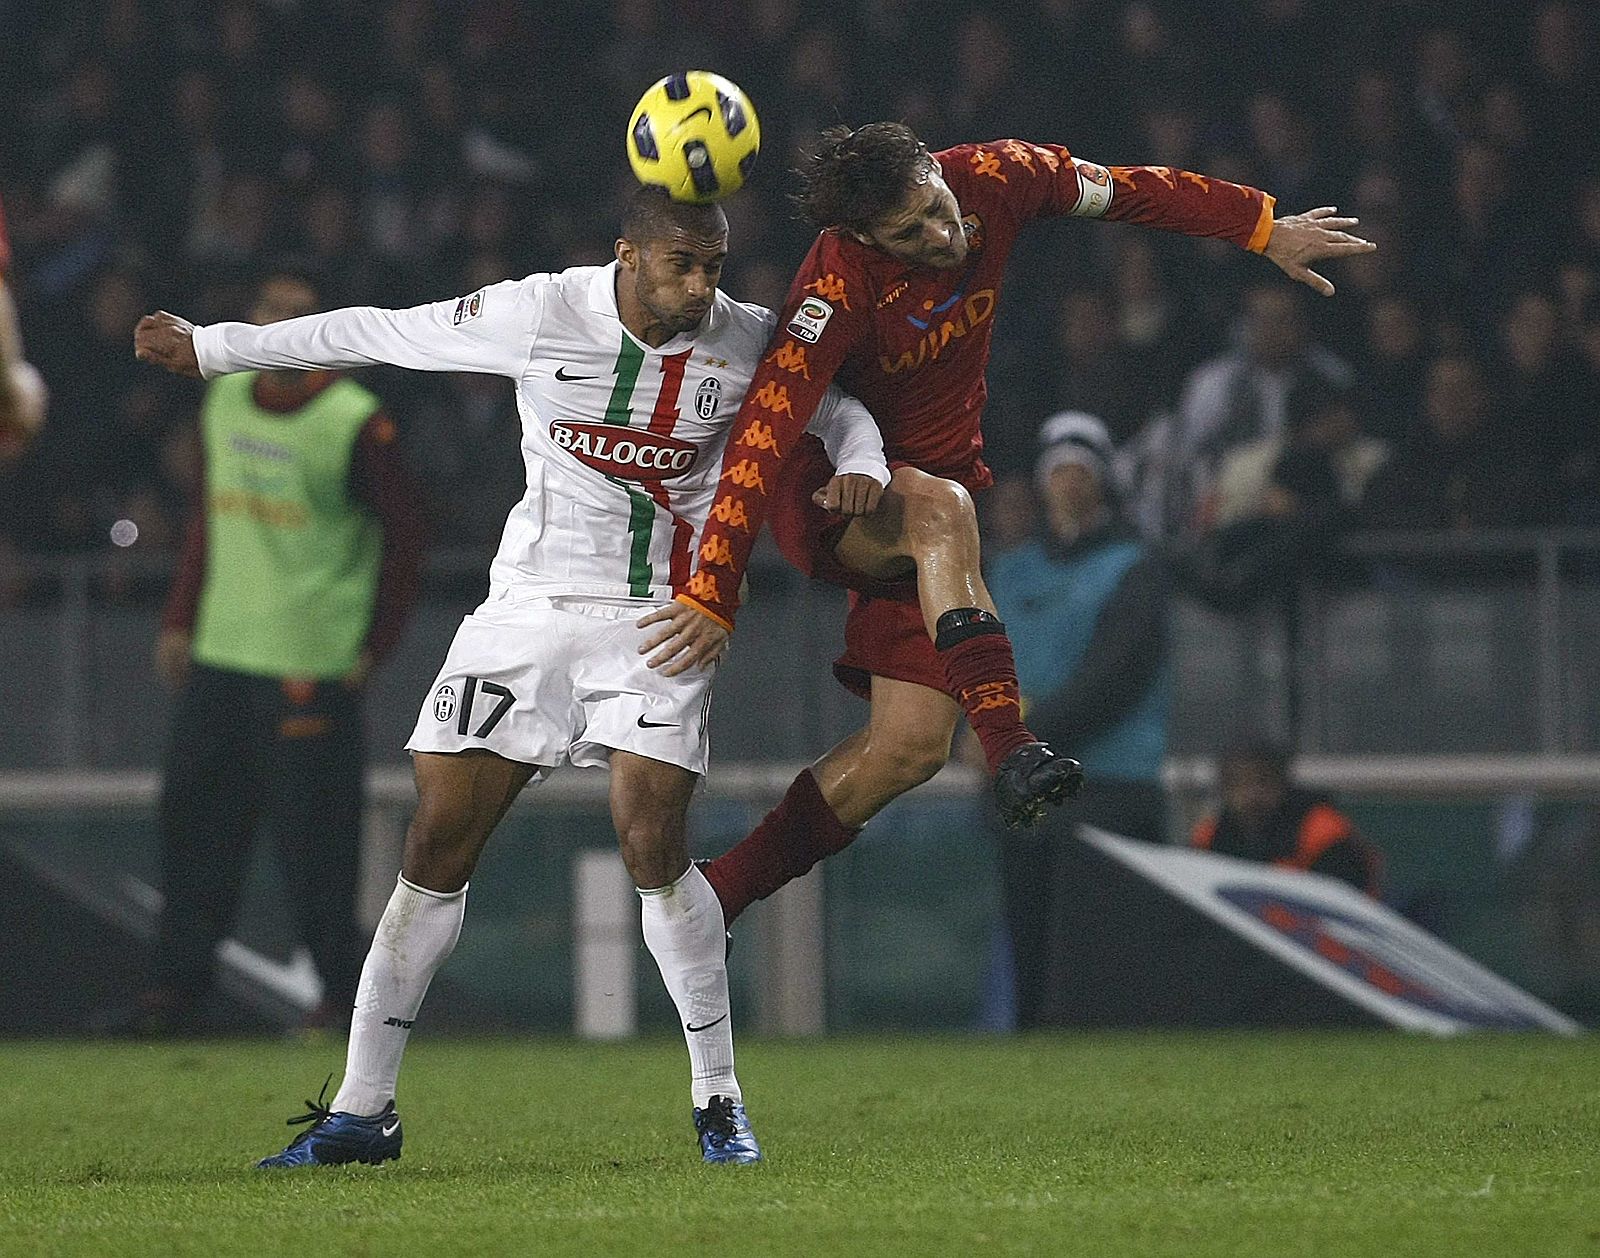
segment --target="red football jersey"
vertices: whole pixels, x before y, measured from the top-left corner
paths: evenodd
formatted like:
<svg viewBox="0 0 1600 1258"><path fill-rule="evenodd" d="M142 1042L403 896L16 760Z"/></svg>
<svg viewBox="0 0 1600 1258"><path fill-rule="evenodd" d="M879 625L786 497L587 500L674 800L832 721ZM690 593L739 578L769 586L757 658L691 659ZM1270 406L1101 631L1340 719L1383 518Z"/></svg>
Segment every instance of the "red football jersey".
<svg viewBox="0 0 1600 1258"><path fill-rule="evenodd" d="M1023 225L1034 217L1072 215L1142 223L1191 235L1225 239L1255 251L1264 249L1271 230L1274 198L1254 189L1166 167L1104 167L1073 158L1063 146L1008 140L957 146L934 154L960 207L969 247L967 262L952 271L909 266L837 229L821 232L797 274L766 355L747 392L723 465L723 490L703 530L699 567L678 597L731 626L749 549L766 515L765 486L778 484L782 455L802 433L829 382L835 380L867 406L880 426L890 464L907 464L977 489L993 481L981 458L985 373L1006 260Z"/></svg>

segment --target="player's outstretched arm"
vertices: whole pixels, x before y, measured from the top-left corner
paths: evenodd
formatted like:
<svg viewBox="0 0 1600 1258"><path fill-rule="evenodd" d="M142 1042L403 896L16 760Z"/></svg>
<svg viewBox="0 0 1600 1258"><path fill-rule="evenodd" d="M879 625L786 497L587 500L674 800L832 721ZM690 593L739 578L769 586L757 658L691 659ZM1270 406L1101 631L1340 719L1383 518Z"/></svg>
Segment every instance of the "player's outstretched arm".
<svg viewBox="0 0 1600 1258"><path fill-rule="evenodd" d="M1310 267L1318 262L1372 252L1377 248L1375 243L1352 234L1349 230L1360 224L1356 217L1340 217L1336 207L1320 207L1304 213L1276 218L1263 253L1290 277L1309 286L1325 297L1333 296L1336 288L1329 280Z"/></svg>
<svg viewBox="0 0 1600 1258"><path fill-rule="evenodd" d="M1006 194L1024 215L1046 213L1133 223L1195 237L1226 240L1250 251L1263 253L1291 277L1330 297L1335 291L1331 282L1311 268L1318 262L1373 251L1375 244L1350 233L1359 220L1340 216L1335 207L1321 207L1305 213L1274 218L1276 199L1261 190L1198 173L1164 166L1104 166L1072 156L1065 147L1011 141L973 147L968 158L977 172L1005 180Z"/></svg>
<svg viewBox="0 0 1600 1258"><path fill-rule="evenodd" d="M196 326L163 312L143 318L135 330L135 355L179 373L207 378L244 370L318 370L384 365L424 371L461 371L517 377L525 370L540 321L545 275L492 285L468 296L404 309L349 307L263 325L235 322Z"/></svg>

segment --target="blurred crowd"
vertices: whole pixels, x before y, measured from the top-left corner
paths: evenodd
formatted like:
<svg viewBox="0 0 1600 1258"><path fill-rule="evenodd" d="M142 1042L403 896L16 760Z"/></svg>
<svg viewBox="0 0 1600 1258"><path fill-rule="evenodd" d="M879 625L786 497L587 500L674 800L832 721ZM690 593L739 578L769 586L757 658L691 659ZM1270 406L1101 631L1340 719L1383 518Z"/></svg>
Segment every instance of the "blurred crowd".
<svg viewBox="0 0 1600 1258"><path fill-rule="evenodd" d="M786 204L793 153L825 124L908 120L932 146L1008 136L1057 141L1102 164L1163 163L1254 184L1278 196L1280 214L1332 203L1357 214L1379 251L1332 268L1339 296L1323 301L1241 251L1124 226L1062 222L1026 234L1012 265L992 361L988 451L1002 480L990 521L1002 544L1033 528L1030 479L1040 424L1062 410L1099 416L1114 439L1121 500L1144 533L1202 540L1216 573L1287 528L1324 538L1348 527L1444 529L1600 524L1600 159L1588 122L1600 113L1596 12L1587 4L1349 0L1334 10L1302 0L1249 0L1223 7L1164 0L1032 0L986 6L889 0L813 5L796 0L622 0L587 6L488 0L92 0L72 5L0 0L0 175L25 340L53 395L46 433L0 473L0 554L99 550L116 520L133 520L143 548L175 545L196 476L195 387L136 363L128 347L137 315L160 306L202 322L240 316L264 266L287 257L318 267L336 304L407 305L469 292L495 279L609 259L619 205L631 182L622 147L627 114L641 89L673 68L713 67L743 84L762 115L765 149L751 188L729 204L734 249L724 284L736 298L778 304L808 239ZM522 484L512 392L499 380L378 375L377 385L428 488L435 541L473 546L493 537Z"/></svg>

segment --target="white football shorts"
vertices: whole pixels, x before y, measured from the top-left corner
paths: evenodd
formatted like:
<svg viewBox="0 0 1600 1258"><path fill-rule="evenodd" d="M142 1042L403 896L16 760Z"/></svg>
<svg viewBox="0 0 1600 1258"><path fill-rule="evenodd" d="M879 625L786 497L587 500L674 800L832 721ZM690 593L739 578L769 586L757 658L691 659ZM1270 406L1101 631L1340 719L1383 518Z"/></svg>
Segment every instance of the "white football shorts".
<svg viewBox="0 0 1600 1258"><path fill-rule="evenodd" d="M705 774L709 757L708 718L715 665L669 678L648 667L638 648L652 630L640 630L635 623L657 605L632 600L558 596L484 603L462 621L406 746L409 751L453 753L478 747L539 768L535 782L563 763L589 768L607 764L612 750L622 750Z"/></svg>

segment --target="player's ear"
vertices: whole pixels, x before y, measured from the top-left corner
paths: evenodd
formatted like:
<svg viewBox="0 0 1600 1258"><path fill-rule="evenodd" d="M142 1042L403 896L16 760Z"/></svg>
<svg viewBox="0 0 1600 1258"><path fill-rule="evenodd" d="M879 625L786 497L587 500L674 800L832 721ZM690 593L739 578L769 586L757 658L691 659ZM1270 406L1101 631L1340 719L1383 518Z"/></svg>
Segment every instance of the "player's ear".
<svg viewBox="0 0 1600 1258"><path fill-rule="evenodd" d="M635 272L638 268L639 252L635 244L625 238L617 238L614 248L615 256L624 269Z"/></svg>

